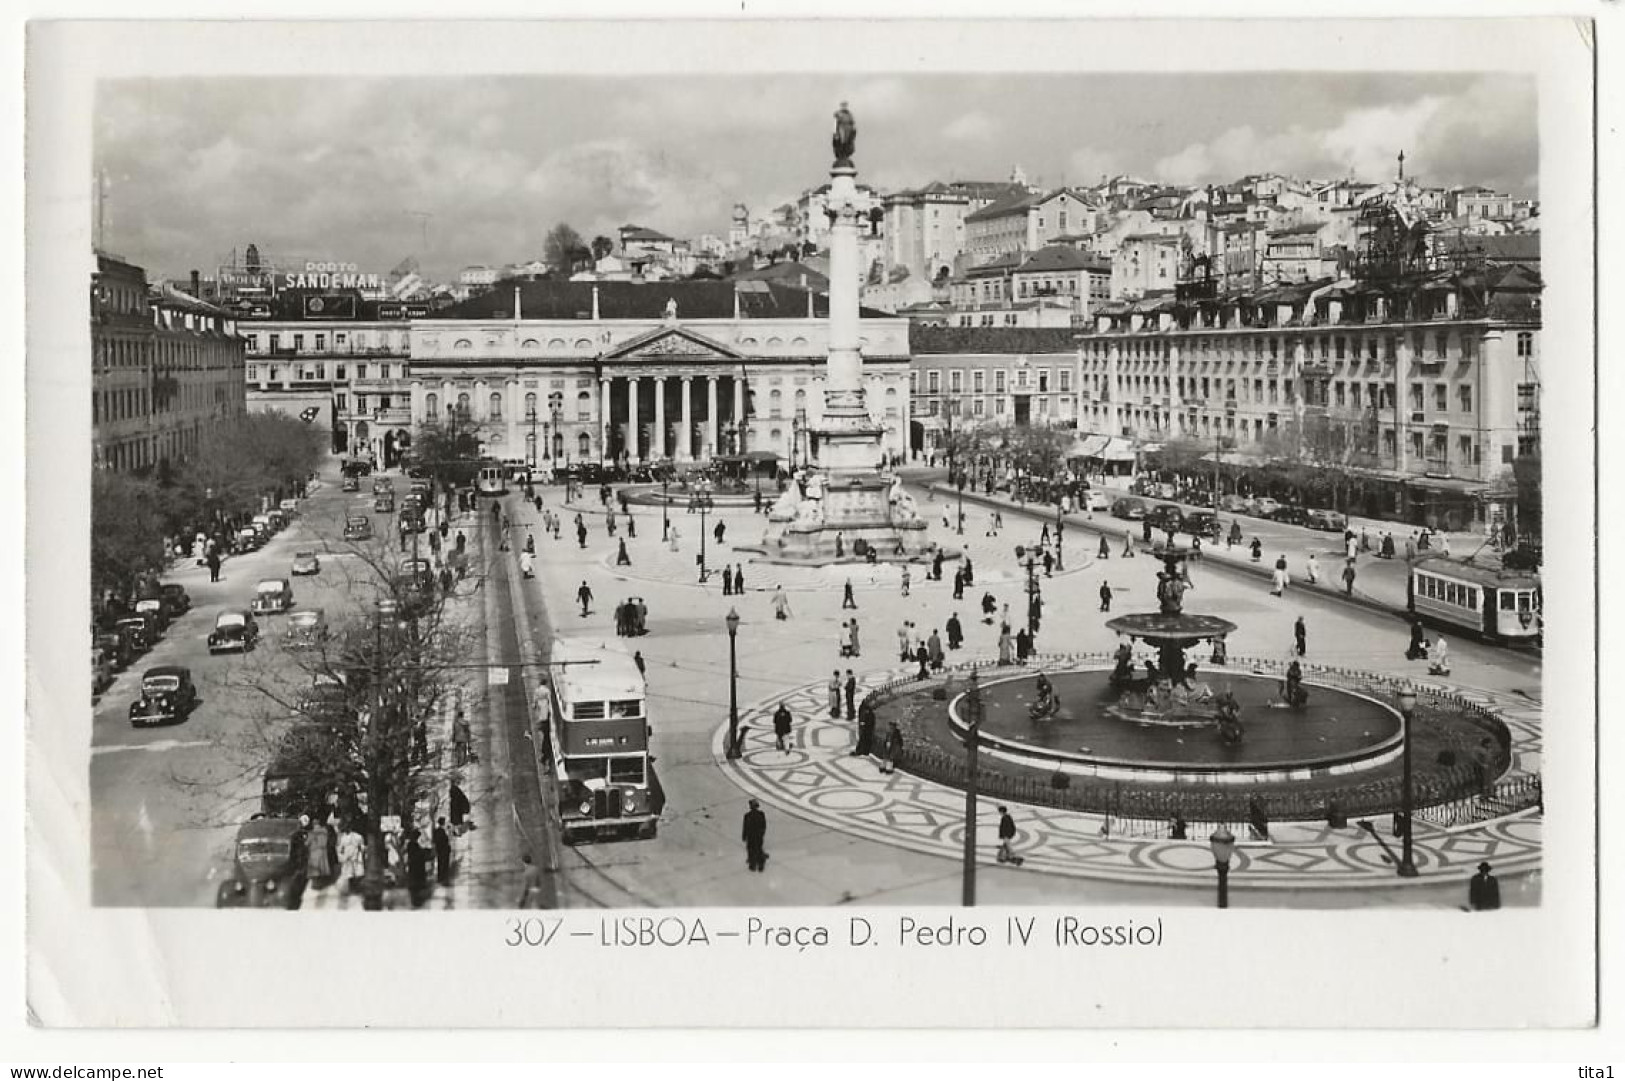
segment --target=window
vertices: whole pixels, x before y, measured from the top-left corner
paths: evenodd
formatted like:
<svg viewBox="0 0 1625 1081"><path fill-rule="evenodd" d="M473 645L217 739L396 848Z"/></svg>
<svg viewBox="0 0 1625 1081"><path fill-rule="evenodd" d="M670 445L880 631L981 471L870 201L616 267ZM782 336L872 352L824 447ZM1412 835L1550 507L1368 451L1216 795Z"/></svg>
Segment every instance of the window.
<svg viewBox="0 0 1625 1081"><path fill-rule="evenodd" d="M1350 408L1357 410L1361 408L1361 384L1357 383L1350 383L1349 388L1350 398L1349 402Z"/></svg>
<svg viewBox="0 0 1625 1081"><path fill-rule="evenodd" d="M1534 412L1537 408L1539 384L1530 383L1520 383L1517 387L1517 411L1522 412Z"/></svg>
<svg viewBox="0 0 1625 1081"><path fill-rule="evenodd" d="M1408 388L1409 409L1414 412L1422 411L1424 407L1424 391L1422 383L1411 383Z"/></svg>
<svg viewBox="0 0 1625 1081"><path fill-rule="evenodd" d="M1333 384L1334 397L1335 405L1340 408L1344 407L1346 403L1345 398L1345 385L1343 381L1339 380Z"/></svg>
<svg viewBox="0 0 1625 1081"><path fill-rule="evenodd" d="M258 365L247 365L246 372L247 380L251 382L259 381L259 369Z"/></svg>
<svg viewBox="0 0 1625 1081"><path fill-rule="evenodd" d="M1458 446L1457 455L1459 460L1466 465L1478 464L1472 437L1467 435L1463 435L1458 438Z"/></svg>
<svg viewBox="0 0 1625 1081"><path fill-rule="evenodd" d="M1059 376L1059 390L1064 393L1070 392L1071 388L1071 373L1070 369L1061 369L1058 374Z"/></svg>
<svg viewBox="0 0 1625 1081"><path fill-rule="evenodd" d="M980 417L985 415L985 401L981 398L975 398L972 403L972 415Z"/></svg>
<svg viewBox="0 0 1625 1081"><path fill-rule="evenodd" d="M1531 357L1533 354L1533 332L1519 332L1517 336L1517 356L1521 358Z"/></svg>
<svg viewBox="0 0 1625 1081"><path fill-rule="evenodd" d="M302 352L304 349L304 335L301 333L295 333L293 336L293 347L296 352Z"/></svg>
<svg viewBox="0 0 1625 1081"><path fill-rule="evenodd" d="M999 369L994 371L994 394L1004 394L1006 390L1006 370ZM1002 407L997 411L1002 412Z"/></svg>
<svg viewBox="0 0 1625 1081"><path fill-rule="evenodd" d="M961 393L963 389L963 371L955 369L949 373L950 391L956 394Z"/></svg>
<svg viewBox="0 0 1625 1081"><path fill-rule="evenodd" d="M1367 357L1369 361L1374 363L1378 361L1379 341L1374 337L1367 340Z"/></svg>
<svg viewBox="0 0 1625 1081"><path fill-rule="evenodd" d="M1458 396L1458 410L1465 413L1472 413L1472 386L1465 384L1458 386L1457 390Z"/></svg>
<svg viewBox="0 0 1625 1081"><path fill-rule="evenodd" d="M909 371L909 390L911 395L918 394L918 371Z"/></svg>
<svg viewBox="0 0 1625 1081"><path fill-rule="evenodd" d="M525 414L525 420L534 420L537 416L537 395L533 392L529 392L524 396Z"/></svg>
<svg viewBox="0 0 1625 1081"><path fill-rule="evenodd" d="M972 373L972 381L973 393L982 395L985 391L985 371L978 370Z"/></svg>
<svg viewBox="0 0 1625 1081"><path fill-rule="evenodd" d="M940 382L941 372L933 370L929 372L927 377L928 391L931 394L940 394Z"/></svg>
<svg viewBox="0 0 1625 1081"><path fill-rule="evenodd" d="M1342 360L1346 358L1346 340L1344 336L1336 336L1335 341L1335 355L1337 359Z"/></svg>
<svg viewBox="0 0 1625 1081"><path fill-rule="evenodd" d="M425 395L425 417L431 420L438 420L439 406L438 395L432 392ZM343 394L337 396L342 409Z"/></svg>
<svg viewBox="0 0 1625 1081"><path fill-rule="evenodd" d="M272 332L269 336L269 350L274 353L280 349L280 335Z"/></svg>
<svg viewBox="0 0 1625 1081"><path fill-rule="evenodd" d="M325 351L326 347L326 333L316 333L314 336L314 347L316 351Z"/></svg>
<svg viewBox="0 0 1625 1081"><path fill-rule="evenodd" d="M589 421L593 419L594 411L592 394L587 391L580 391L577 396L577 421ZM587 439L586 433L582 433L581 439Z"/></svg>
<svg viewBox="0 0 1625 1081"><path fill-rule="evenodd" d="M1476 356L1476 339L1464 334L1460 340L1460 356L1462 360L1473 360Z"/></svg>
<svg viewBox="0 0 1625 1081"><path fill-rule="evenodd" d="M1016 387L1025 388L1028 386L1028 369L1024 367L1017 369Z"/></svg>
<svg viewBox="0 0 1625 1081"><path fill-rule="evenodd" d="M782 415L782 395L781 391L777 389L772 389L769 395L769 416L773 418L780 418Z"/></svg>
<svg viewBox="0 0 1625 1081"><path fill-rule="evenodd" d="M346 365L341 363L335 366L335 373L334 378L339 381L346 380Z"/></svg>
<svg viewBox="0 0 1625 1081"><path fill-rule="evenodd" d="M368 378L369 366L365 363L361 363L356 365L356 378L359 380L364 380Z"/></svg>
<svg viewBox="0 0 1625 1081"><path fill-rule="evenodd" d="M1439 333L1435 335L1435 355L1437 359L1443 360L1447 358L1448 350L1448 334L1444 333Z"/></svg>
<svg viewBox="0 0 1625 1081"><path fill-rule="evenodd" d="M1446 384L1442 383L1434 383L1433 407L1435 411L1443 412L1448 410L1448 388Z"/></svg>
<svg viewBox="0 0 1625 1081"><path fill-rule="evenodd" d="M1040 393L1047 393L1049 389L1049 371L1047 370L1040 370L1037 374L1037 388Z"/></svg>

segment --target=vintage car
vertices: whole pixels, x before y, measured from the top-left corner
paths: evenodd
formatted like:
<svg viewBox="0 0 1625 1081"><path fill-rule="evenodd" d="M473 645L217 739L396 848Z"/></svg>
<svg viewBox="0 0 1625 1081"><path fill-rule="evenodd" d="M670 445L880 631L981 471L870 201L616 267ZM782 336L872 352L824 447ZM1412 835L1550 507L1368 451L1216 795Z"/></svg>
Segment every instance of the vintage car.
<svg viewBox="0 0 1625 1081"><path fill-rule="evenodd" d="M1311 529L1330 532L1343 532L1347 527L1347 518L1342 513L1325 509L1310 509L1305 512L1304 525Z"/></svg>
<svg viewBox="0 0 1625 1081"><path fill-rule="evenodd" d="M1238 514L1247 514L1252 512L1251 502L1248 498L1239 494L1232 493L1224 495L1220 498L1219 509L1225 513Z"/></svg>
<svg viewBox="0 0 1625 1081"><path fill-rule="evenodd" d="M403 533L413 532L422 533L426 531L426 520L422 507L413 507L409 504L402 507L397 520L399 531Z"/></svg>
<svg viewBox="0 0 1625 1081"><path fill-rule="evenodd" d="M357 476L347 474L343 479L341 487L342 491L348 493L360 491L360 482Z"/></svg>
<svg viewBox="0 0 1625 1081"><path fill-rule="evenodd" d="M199 700L188 668L166 665L147 670L142 677L140 697L130 705L129 718L133 727L183 722Z"/></svg>
<svg viewBox="0 0 1625 1081"><path fill-rule="evenodd" d="M298 500L294 498L288 498L280 501L278 509L281 511L286 519L290 520L298 514Z"/></svg>
<svg viewBox="0 0 1625 1081"><path fill-rule="evenodd" d="M92 695L98 695L114 682L113 662L105 649L93 645L91 649L92 689Z"/></svg>
<svg viewBox="0 0 1625 1081"><path fill-rule="evenodd" d="M1307 523L1308 512L1304 508L1291 504L1282 504L1277 506L1270 516L1273 521L1288 525L1302 526Z"/></svg>
<svg viewBox="0 0 1625 1081"><path fill-rule="evenodd" d="M1250 508L1247 513L1263 518L1273 518L1282 505L1278 501L1269 497L1260 497L1250 501Z"/></svg>
<svg viewBox="0 0 1625 1081"><path fill-rule="evenodd" d="M303 608L289 613L283 639L285 648L294 649L309 649L318 648L325 643L328 636L328 629L324 610L320 608Z"/></svg>
<svg viewBox="0 0 1625 1081"><path fill-rule="evenodd" d="M291 566L291 574L296 576L303 575L314 575L320 573L320 561L318 555L313 551L300 551L295 554Z"/></svg>
<svg viewBox="0 0 1625 1081"><path fill-rule="evenodd" d="M236 838L232 877L220 885L217 895L217 907L280 908L295 909L299 907L307 881L306 836L297 818L257 817L243 824Z"/></svg>
<svg viewBox="0 0 1625 1081"><path fill-rule="evenodd" d="M191 600L188 593L182 585L173 583L167 583L160 586L162 595L169 603L172 615L184 614L191 609Z"/></svg>
<svg viewBox="0 0 1625 1081"><path fill-rule="evenodd" d="M395 501L393 492L386 492L375 495L373 506L374 512L387 514L395 512Z"/></svg>
<svg viewBox="0 0 1625 1081"><path fill-rule="evenodd" d="M257 585L251 607L255 615L271 615L284 613L293 607L294 597L289 580L284 578L269 578L261 580Z"/></svg>
<svg viewBox="0 0 1625 1081"><path fill-rule="evenodd" d="M156 629L154 619L149 615L132 614L118 619L115 625L116 629L127 634L132 648L136 655L146 653L156 642Z"/></svg>
<svg viewBox="0 0 1625 1081"><path fill-rule="evenodd" d="M239 529L234 539L234 550L238 552L248 552L256 550L262 543L259 531L250 526Z"/></svg>
<svg viewBox="0 0 1625 1081"><path fill-rule="evenodd" d="M117 629L96 634L93 641L94 649L105 658L111 671L115 673L123 671L137 655L129 635Z"/></svg>
<svg viewBox="0 0 1625 1081"><path fill-rule="evenodd" d="M1216 540L1221 536L1222 530L1217 514L1209 510L1194 510L1183 517L1181 530L1192 535Z"/></svg>
<svg viewBox="0 0 1625 1081"><path fill-rule="evenodd" d="M1147 510L1145 503L1141 499L1131 498L1120 498L1111 503L1110 512L1114 517L1127 520L1140 520L1145 517Z"/></svg>
<svg viewBox="0 0 1625 1081"><path fill-rule="evenodd" d="M151 596L137 599L132 610L137 614L150 614L154 620L160 633L167 628L171 618L171 613L168 605L161 596Z"/></svg>
<svg viewBox="0 0 1625 1081"><path fill-rule="evenodd" d="M375 495L385 493L393 493L393 483L389 477L379 476L373 479L372 486L372 491Z"/></svg>
<svg viewBox="0 0 1625 1081"><path fill-rule="evenodd" d="M248 652L254 648L259 634L258 625L250 611L242 609L227 609L217 614L214 630L208 636L208 649L211 654L222 652Z"/></svg>
<svg viewBox="0 0 1625 1081"><path fill-rule="evenodd" d="M347 517L343 535L345 541L364 541L373 538L373 531L370 518L362 515L351 515Z"/></svg>
<svg viewBox="0 0 1625 1081"><path fill-rule="evenodd" d="M1158 504L1145 514L1144 520L1150 523L1154 530L1179 532L1183 527L1184 512L1176 504Z"/></svg>
<svg viewBox="0 0 1625 1081"><path fill-rule="evenodd" d="M1111 505L1111 499L1107 493L1099 489L1091 489L1085 495L1083 501L1084 506L1090 511L1108 511Z"/></svg>

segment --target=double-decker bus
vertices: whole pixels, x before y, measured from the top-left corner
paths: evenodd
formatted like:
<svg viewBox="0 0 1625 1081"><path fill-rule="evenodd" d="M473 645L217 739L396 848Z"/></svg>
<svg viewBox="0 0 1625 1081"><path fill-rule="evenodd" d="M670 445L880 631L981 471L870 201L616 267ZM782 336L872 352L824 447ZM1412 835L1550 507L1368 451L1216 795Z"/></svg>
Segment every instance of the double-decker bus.
<svg viewBox="0 0 1625 1081"><path fill-rule="evenodd" d="M646 683L632 657L620 641L591 638L560 638L553 642L549 665L551 731L561 820L566 844L609 837L653 838L663 799L650 759Z"/></svg>
<svg viewBox="0 0 1625 1081"><path fill-rule="evenodd" d="M1412 564L1408 584L1408 606L1411 613L1428 621L1463 628L1494 642L1535 641L1541 636L1541 586L1539 576L1532 571L1506 570L1494 554L1478 555L1470 559L1425 552Z"/></svg>
<svg viewBox="0 0 1625 1081"><path fill-rule="evenodd" d="M506 494L508 479L507 471L502 463L492 459L485 459L480 462L476 484L476 489L479 494L500 496Z"/></svg>

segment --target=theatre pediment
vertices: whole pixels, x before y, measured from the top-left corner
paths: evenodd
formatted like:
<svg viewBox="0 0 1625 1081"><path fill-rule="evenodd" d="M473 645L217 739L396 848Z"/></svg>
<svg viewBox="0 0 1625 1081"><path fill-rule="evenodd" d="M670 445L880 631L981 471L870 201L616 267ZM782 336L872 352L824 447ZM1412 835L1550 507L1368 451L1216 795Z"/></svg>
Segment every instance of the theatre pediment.
<svg viewBox="0 0 1625 1081"><path fill-rule="evenodd" d="M735 362L743 359L742 355L706 337L686 330L661 328L611 349L604 356L605 360L625 360L681 358L685 360L709 360Z"/></svg>

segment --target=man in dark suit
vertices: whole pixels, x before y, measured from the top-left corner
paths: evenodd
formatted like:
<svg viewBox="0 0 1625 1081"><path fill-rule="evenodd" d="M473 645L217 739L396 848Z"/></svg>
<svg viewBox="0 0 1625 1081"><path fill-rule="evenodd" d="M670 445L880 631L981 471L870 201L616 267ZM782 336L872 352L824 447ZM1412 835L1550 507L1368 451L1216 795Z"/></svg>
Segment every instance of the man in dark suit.
<svg viewBox="0 0 1625 1081"><path fill-rule="evenodd" d="M751 798L749 802L749 809L744 816L743 821L742 837L747 850L747 866L750 871L765 871L765 863L768 856L764 849L766 826L765 815L760 808L758 800Z"/></svg>
<svg viewBox="0 0 1625 1081"><path fill-rule="evenodd" d="M1491 864L1482 861L1478 866L1478 873L1469 882L1469 908L1475 911L1498 910L1501 905L1498 881L1491 873Z"/></svg>

